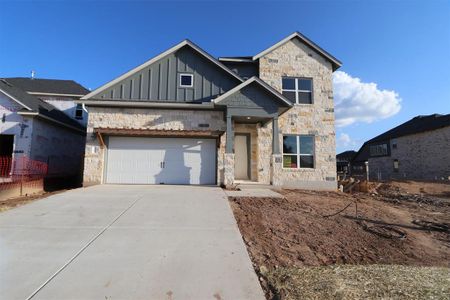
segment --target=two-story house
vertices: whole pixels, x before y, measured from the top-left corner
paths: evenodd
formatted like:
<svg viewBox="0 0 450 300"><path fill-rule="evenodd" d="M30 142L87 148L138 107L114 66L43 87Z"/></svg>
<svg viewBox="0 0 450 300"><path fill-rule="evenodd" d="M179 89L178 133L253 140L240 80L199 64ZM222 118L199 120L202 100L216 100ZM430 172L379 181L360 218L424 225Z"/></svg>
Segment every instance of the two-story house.
<svg viewBox="0 0 450 300"><path fill-rule="evenodd" d="M47 164L48 168L47 176L58 177L80 177L85 146L85 136L87 117L86 112L82 105L74 102L90 91L71 80L61 80L30 78L1 78L0 83L0 154L3 164L7 163L7 169L4 164L0 176L8 176L14 173L14 165L11 161L16 161L22 157Z"/></svg>
<svg viewBox="0 0 450 300"><path fill-rule="evenodd" d="M87 106L89 113L84 173L84 185L107 183L142 184L195 184L232 186L238 182L254 182L278 186L336 190L335 136L332 73L342 65L338 60L300 33L295 32L274 45L250 57L223 57L218 60L190 41L185 40L150 60L91 92L79 101Z"/></svg>

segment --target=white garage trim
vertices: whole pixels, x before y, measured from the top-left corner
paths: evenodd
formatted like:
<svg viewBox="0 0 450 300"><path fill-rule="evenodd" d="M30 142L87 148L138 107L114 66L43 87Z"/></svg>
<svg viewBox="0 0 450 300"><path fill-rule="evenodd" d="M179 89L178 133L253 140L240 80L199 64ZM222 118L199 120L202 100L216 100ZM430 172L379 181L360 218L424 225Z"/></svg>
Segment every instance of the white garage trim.
<svg viewBox="0 0 450 300"><path fill-rule="evenodd" d="M105 156L105 183L116 184L183 184L206 185L215 185L217 182L217 152L216 139L193 138L139 137L108 136L107 149Z"/></svg>

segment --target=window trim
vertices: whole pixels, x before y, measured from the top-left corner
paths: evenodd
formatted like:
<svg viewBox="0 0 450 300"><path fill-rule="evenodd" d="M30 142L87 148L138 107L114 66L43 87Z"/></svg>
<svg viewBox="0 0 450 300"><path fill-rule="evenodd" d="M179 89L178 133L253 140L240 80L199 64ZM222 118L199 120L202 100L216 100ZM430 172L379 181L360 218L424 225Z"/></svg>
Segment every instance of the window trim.
<svg viewBox="0 0 450 300"><path fill-rule="evenodd" d="M315 135L303 134L286 134L281 136L283 137L292 136L296 137L296 153L284 153L284 148L282 145L282 169L285 170L314 170L316 169L316 165L315 144ZM312 139L313 145L312 154L301 154L300 145L300 137L311 137ZM297 158L297 165L299 165L295 168L284 167L284 158L285 154L287 156L296 156ZM300 160L301 156L312 156L313 158L313 168L301 167Z"/></svg>
<svg viewBox="0 0 450 300"><path fill-rule="evenodd" d="M282 84L283 86L283 82L281 85L282 89L281 88L282 94L284 91L289 92L294 92L295 94L295 105L310 105L314 104L314 81L312 77L300 77L282 76L282 82L284 78L285 79L293 79L295 84L295 89L283 89ZM310 92L311 94L311 103L299 103L299 99L298 94L300 92ZM311 90L300 90L298 85L298 81L303 79L304 80L310 80L311 82Z"/></svg>
<svg viewBox="0 0 450 300"><path fill-rule="evenodd" d="M191 73L179 73L179 87L182 88L193 88L194 84L194 75ZM191 85L183 85L182 82L182 77L185 76L189 76L191 79Z"/></svg>

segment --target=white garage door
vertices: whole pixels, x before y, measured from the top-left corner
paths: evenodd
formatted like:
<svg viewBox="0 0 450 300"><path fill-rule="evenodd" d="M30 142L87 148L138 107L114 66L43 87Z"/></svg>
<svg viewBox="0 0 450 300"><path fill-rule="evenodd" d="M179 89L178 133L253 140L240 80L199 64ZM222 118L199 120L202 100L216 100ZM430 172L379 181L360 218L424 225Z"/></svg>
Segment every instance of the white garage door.
<svg viewBox="0 0 450 300"><path fill-rule="evenodd" d="M120 184L215 184L216 173L216 141L211 139L169 138L120 137L109 137L106 170L106 182Z"/></svg>

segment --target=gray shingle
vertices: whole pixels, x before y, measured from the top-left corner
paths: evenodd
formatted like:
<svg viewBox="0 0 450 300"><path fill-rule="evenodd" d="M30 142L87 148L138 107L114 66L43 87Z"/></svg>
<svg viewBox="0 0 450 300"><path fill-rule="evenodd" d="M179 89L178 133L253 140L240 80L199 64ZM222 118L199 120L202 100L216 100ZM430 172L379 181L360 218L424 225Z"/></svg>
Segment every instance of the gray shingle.
<svg viewBox="0 0 450 300"><path fill-rule="evenodd" d="M34 79L22 77L17 77L13 78L5 78L8 82L24 91L28 92L43 93L64 94L85 95L89 93L89 90L88 90L76 82L72 80L41 79Z"/></svg>

